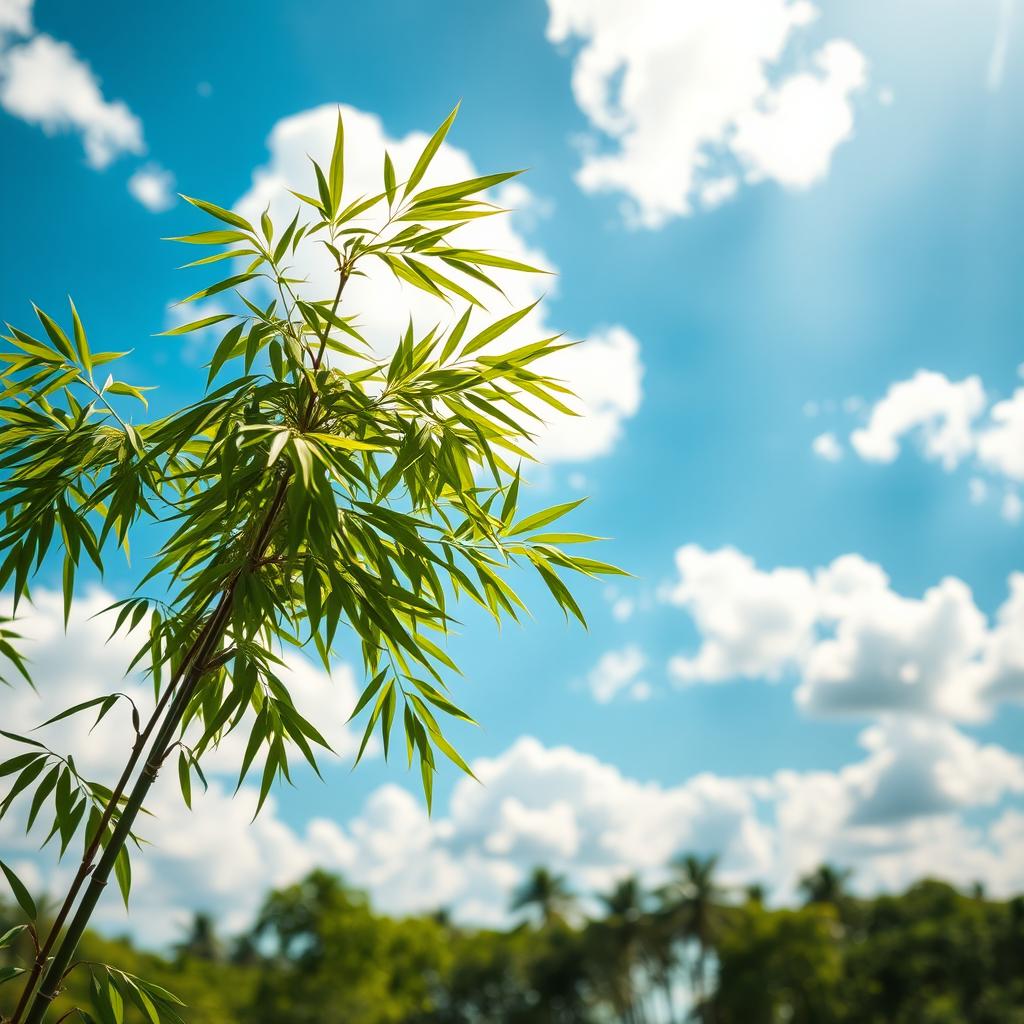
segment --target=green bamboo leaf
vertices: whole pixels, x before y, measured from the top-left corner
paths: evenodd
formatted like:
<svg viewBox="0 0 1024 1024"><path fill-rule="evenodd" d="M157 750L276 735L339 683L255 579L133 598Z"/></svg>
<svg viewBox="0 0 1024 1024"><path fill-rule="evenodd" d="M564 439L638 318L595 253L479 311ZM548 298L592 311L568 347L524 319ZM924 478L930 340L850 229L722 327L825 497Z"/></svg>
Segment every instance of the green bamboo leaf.
<svg viewBox="0 0 1024 1024"><path fill-rule="evenodd" d="M17 755L0 764L0 777L4 777L21 771L28 765L37 760L47 755L34 752L25 753ZM13 734L4 733L4 735L10 736Z"/></svg>
<svg viewBox="0 0 1024 1024"><path fill-rule="evenodd" d="M437 202L442 200L449 201L463 198L474 193L485 190L521 174L522 170L507 172L478 177L449 185L429 189L415 195L412 200L414 204L429 203Z"/></svg>
<svg viewBox="0 0 1024 1024"><path fill-rule="evenodd" d="M116 701L121 694L113 694L111 695L104 695L75 705L61 712L42 723L36 728L40 729L66 718L70 717L83 711L104 703ZM0 774L2 774L2 766L0 766Z"/></svg>
<svg viewBox="0 0 1024 1024"><path fill-rule="evenodd" d="M79 359L87 374L91 375L93 367L92 358L85 331L74 303L69 296L69 303L71 308L73 321L75 345Z"/></svg>
<svg viewBox="0 0 1024 1024"><path fill-rule="evenodd" d="M30 809L26 827L26 834L31 830L44 803L54 788L62 766L58 764L53 766L36 789Z"/></svg>
<svg viewBox="0 0 1024 1024"><path fill-rule="evenodd" d="M35 921L37 916L37 908L27 889L12 869L0 859L0 868L6 877L9 886L18 904L31 921Z"/></svg>
<svg viewBox="0 0 1024 1024"><path fill-rule="evenodd" d="M349 723L356 717L376 694L387 675L386 669L377 674L366 687L360 697L354 709L347 720Z"/></svg>
<svg viewBox="0 0 1024 1024"><path fill-rule="evenodd" d="M206 201L179 194L182 199L199 209L220 220L251 234L256 234L251 224L239 215Z"/></svg>
<svg viewBox="0 0 1024 1024"><path fill-rule="evenodd" d="M179 752L178 765L178 773L180 789L186 806L191 810L191 782L189 762L187 757L183 751Z"/></svg>
<svg viewBox="0 0 1024 1024"><path fill-rule="evenodd" d="M2 935L0 935L0 949L9 947L15 937L28 927L25 925L18 925L11 928Z"/></svg>
<svg viewBox="0 0 1024 1024"><path fill-rule="evenodd" d="M305 436L333 448L356 451L381 451L383 446L350 438L313 432Z"/></svg>
<svg viewBox="0 0 1024 1024"><path fill-rule="evenodd" d="M531 312L540 300L514 312L491 325L479 333L466 344L461 355L467 355L482 348L502 335Z"/></svg>
<svg viewBox="0 0 1024 1024"><path fill-rule="evenodd" d="M229 244L234 242L243 241L247 242L251 241L248 235L237 231L217 230L211 230L184 236L169 237L163 240L179 242L187 244L201 244L205 245L218 244ZM236 255L240 253L236 251L230 255Z"/></svg>
<svg viewBox="0 0 1024 1024"><path fill-rule="evenodd" d="M108 393L125 396L134 397L148 409L148 401L143 393L144 391L155 390L155 386L149 386L143 387L135 386L119 381L114 381L104 390Z"/></svg>
<svg viewBox="0 0 1024 1024"><path fill-rule="evenodd" d="M21 792L30 786L41 773L47 763L45 757L37 759L22 770L0 806L0 817L3 817L10 806Z"/></svg>
<svg viewBox="0 0 1024 1024"><path fill-rule="evenodd" d="M531 543L537 543L561 545L596 542L606 540L607 538L584 534L574 533L539 533L525 539Z"/></svg>
<svg viewBox="0 0 1024 1024"><path fill-rule="evenodd" d="M329 219L332 217L335 208L328 183L322 169L316 161L312 161L317 182L320 204L324 212L325 217Z"/></svg>
<svg viewBox="0 0 1024 1024"><path fill-rule="evenodd" d="M389 153L385 150L384 159L384 167L383 176L385 192L387 196L389 207L394 205L396 190L396 178L394 166Z"/></svg>
<svg viewBox="0 0 1024 1024"><path fill-rule="evenodd" d="M526 517L508 529L508 534L515 535L526 533L544 526L562 517L582 504L586 499L584 498L550 507Z"/></svg>
<svg viewBox="0 0 1024 1024"><path fill-rule="evenodd" d="M231 357L240 340L245 324L240 321L227 331L215 350L210 363L210 369L207 381L207 387L211 383L226 361Z"/></svg>
<svg viewBox="0 0 1024 1024"><path fill-rule="evenodd" d="M37 316L54 346L61 354L69 360L74 361L76 356L73 346L64 332L56 322L38 307L33 304L33 308Z"/></svg>
<svg viewBox="0 0 1024 1024"><path fill-rule="evenodd" d="M174 336L181 335L195 331L232 318L235 314L223 313L204 318L163 332L159 332L156 336Z"/></svg>
<svg viewBox="0 0 1024 1024"><path fill-rule="evenodd" d="M434 773L434 769L425 758L421 758L420 764L421 770L421 777L425 801L427 805L428 815L432 813L433 777Z"/></svg>
<svg viewBox="0 0 1024 1024"><path fill-rule="evenodd" d="M338 114L336 132L328 176L330 197L334 210L339 208L343 191L344 179L344 128L340 108Z"/></svg>
<svg viewBox="0 0 1024 1024"><path fill-rule="evenodd" d="M222 280L212 285L202 289L174 304L180 306L192 303L199 300L239 286L259 276L258 274L251 272L245 272Z"/></svg>
<svg viewBox="0 0 1024 1024"><path fill-rule="evenodd" d="M127 848L123 846L115 858L114 871L126 910L128 908L131 885L131 868Z"/></svg>
<svg viewBox="0 0 1024 1024"><path fill-rule="evenodd" d="M406 183L403 196L407 196L419 184L452 124L458 112L460 104L457 103L455 107L427 143Z"/></svg>

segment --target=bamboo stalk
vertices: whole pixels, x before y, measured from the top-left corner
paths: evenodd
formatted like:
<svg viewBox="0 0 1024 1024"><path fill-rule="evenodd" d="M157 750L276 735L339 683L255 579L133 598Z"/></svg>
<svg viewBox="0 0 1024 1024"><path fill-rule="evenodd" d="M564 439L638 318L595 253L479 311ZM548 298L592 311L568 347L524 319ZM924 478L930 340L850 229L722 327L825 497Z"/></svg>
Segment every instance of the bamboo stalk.
<svg viewBox="0 0 1024 1024"><path fill-rule="evenodd" d="M129 838L131 830L173 741L192 696L204 673L205 663L223 638L234 601L240 571L234 576L189 654L194 654L178 668L179 679L185 665L190 663L185 684L178 692L151 746L149 755L98 863L86 870L85 857L47 941L45 953L40 953L11 1024L19 1024L27 1002L31 999L23 1024L40 1024L59 991L78 945L106 885L119 853ZM250 555L250 565L257 565L265 555L287 495L291 472L289 468L282 476L270 508L264 519ZM140 735L119 784L121 789L113 795L104 812L104 820L108 823L146 744ZM90 875L89 884L41 982L39 977L49 952L84 880ZM146 728L147 736L158 723L174 688L170 683ZM347 266L339 265L339 283L332 305L332 316L336 314L349 274ZM309 423L316 406L316 393L312 390L299 427L304 429ZM326 351L327 335L325 331L320 336L320 346L313 360L313 370L319 369ZM103 828L99 828L90 850L94 857Z"/></svg>

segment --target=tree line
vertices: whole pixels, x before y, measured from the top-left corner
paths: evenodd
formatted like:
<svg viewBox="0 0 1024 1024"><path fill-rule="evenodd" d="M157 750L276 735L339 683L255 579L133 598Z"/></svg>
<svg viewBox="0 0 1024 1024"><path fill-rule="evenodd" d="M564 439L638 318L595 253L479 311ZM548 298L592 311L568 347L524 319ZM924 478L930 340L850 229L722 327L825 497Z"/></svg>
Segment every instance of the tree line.
<svg viewBox="0 0 1024 1024"><path fill-rule="evenodd" d="M251 928L236 937L223 937L210 915L196 914L181 941L166 955L143 951L128 941L86 933L80 957L121 963L181 996L181 1017L193 1024L590 1024L683 1024L869 1024L1024 1024L1024 895L1006 901L989 899L979 886L967 894L934 879L918 882L901 894L861 898L850 893L847 872L825 864L801 880L802 905L782 908L768 906L758 885L737 893L719 884L714 858L687 856L677 860L665 885L649 890L631 876L585 905L560 875L538 866L515 894L511 907L520 922L505 930L462 927L444 911L399 919L376 912L365 894L323 870L267 895ZM73 974L55 1010L85 1001ZM18 920L15 907L0 905L0 936ZM10 1012L8 986L0 986L0 1012ZM0 980L13 952L0 949ZM126 1004L123 1021L143 1020Z"/></svg>

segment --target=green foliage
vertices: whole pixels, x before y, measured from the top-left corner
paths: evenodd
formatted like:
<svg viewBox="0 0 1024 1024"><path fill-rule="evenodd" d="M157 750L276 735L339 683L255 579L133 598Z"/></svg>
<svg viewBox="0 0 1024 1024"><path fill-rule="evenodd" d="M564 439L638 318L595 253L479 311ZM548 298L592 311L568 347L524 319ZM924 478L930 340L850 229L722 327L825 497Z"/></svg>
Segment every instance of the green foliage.
<svg viewBox="0 0 1024 1024"><path fill-rule="evenodd" d="M216 295L233 299L233 309L163 332L175 337L210 327L219 330L203 397L175 413L147 420L147 387L113 376L123 352L93 350L73 303L69 330L39 308L35 334L10 325L0 352L0 475L0 587L11 587L15 610L46 559L61 557L65 621L72 610L77 572L86 560L102 573L110 546L128 551L132 533L140 525L157 524L166 539L134 595L113 605L113 629L145 636L134 661L152 676L156 707L146 723L133 704L131 758L113 790L80 777L72 761L33 739L6 734L29 749L0 766L14 781L0 808L1 818L18 799L28 803L28 828L49 804L62 853L80 832L85 852L65 910L88 881L85 897L48 966L51 984L59 983L107 875L113 871L127 902L131 878L126 842L158 767L174 753L183 799L189 804L204 755L236 729L249 734L237 785L252 772L259 778L258 814L276 780L290 781L296 755L319 772L318 754L329 748L320 728L299 714L280 669L284 648L311 646L328 669L337 644L359 648L367 682L353 714L366 719L357 761L376 732L388 757L398 732L407 764L417 763L428 806L440 755L470 772L445 732L451 720L474 721L448 690L457 667L445 648L459 599L473 601L498 621L518 618L525 606L506 578L517 565L534 569L566 616L585 621L564 575L599 577L619 569L574 552L583 535L543 532L579 503L519 514L520 470L544 407L565 413L568 390L538 365L566 344L554 336L509 348L504 336L529 313L529 306L481 326L479 291L503 295L492 274L541 272L492 253L454 245L449 236L465 221L502 213L480 194L512 175L500 174L423 190L418 188L456 114L451 112L403 182L387 157L379 195L346 195L342 118L327 170L314 162L312 194L294 192L300 208L282 232L265 212L258 225L205 200L184 198L220 225L174 240L217 250L188 265L232 270L181 301L186 305ZM374 352L341 302L346 283L380 264L403 283L466 309L450 326L406 330L387 359ZM290 269L300 246L319 248L337 272L333 295L309 296ZM97 979L92 1001L98 1021L119 1016L116 999L139 999L140 983L110 971ZM122 695L112 694L53 715L108 714ZM0 654L27 678L27 667L2 627ZM59 927L46 940L29 988L58 938ZM36 1024L44 1011L38 996L24 1020ZM145 749L144 770L132 785L132 774Z"/></svg>
<svg viewBox="0 0 1024 1024"><path fill-rule="evenodd" d="M151 1021L131 985L193 1024L491 1024L595 1024L607 1022L710 1020L718 1024L878 1024L1023 1024L1024 992L1019 967L1024 949L1024 896L1005 903L964 895L939 882L922 882L902 894L861 901L848 896L842 907L817 901L800 908L768 909L759 901L719 893L717 929L707 953L716 963L704 1006L695 1017L685 996L694 951L692 934L665 928L672 904L627 878L598 900L599 916L501 931L454 926L443 913L398 919L375 913L364 895L321 871L267 896L252 928L231 942L218 934L213 920L199 914L173 956L160 957L88 933L82 943L81 959L93 963L117 961L125 973L84 966L67 977L68 989L54 1007L57 1016L80 1004L94 1021L108 1020L122 998L126 1024ZM29 940L14 908L0 904L0 979ZM11 1007L16 985L0 985L0 1014ZM189 1007L185 1010L161 993L174 990Z"/></svg>

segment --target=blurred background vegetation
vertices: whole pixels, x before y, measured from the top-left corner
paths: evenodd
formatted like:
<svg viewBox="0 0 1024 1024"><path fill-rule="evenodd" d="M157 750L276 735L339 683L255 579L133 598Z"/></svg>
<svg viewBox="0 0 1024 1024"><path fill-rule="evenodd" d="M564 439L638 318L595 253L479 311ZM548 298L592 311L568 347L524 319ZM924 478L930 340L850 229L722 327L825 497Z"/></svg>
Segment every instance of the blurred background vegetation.
<svg viewBox="0 0 1024 1024"><path fill-rule="evenodd" d="M757 886L737 894L718 886L714 860L686 856L673 865L670 883L652 892L630 877L602 896L584 898L569 891L562 878L538 867L517 892L512 906L523 922L505 931L460 927L442 912L399 920L374 911L365 895L328 873L315 872L294 886L269 893L250 931L231 937L220 934L215 919L197 913L176 949L160 955L135 948L130 941L89 934L80 951L81 959L111 961L170 989L186 1001L189 1024L435 1024L568 1024L574 1022L745 1024L1024 1024L1024 896L1002 901L988 899L980 889L965 894L940 881L921 881L902 894L863 899L849 894L847 873L826 864L802 880L803 906L768 908ZM86 996L87 971L72 974L55 1016ZM15 907L0 904L0 934L19 920ZM0 1011L9 1011L16 985L0 987Z"/></svg>

